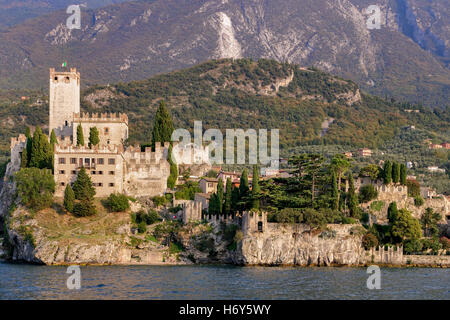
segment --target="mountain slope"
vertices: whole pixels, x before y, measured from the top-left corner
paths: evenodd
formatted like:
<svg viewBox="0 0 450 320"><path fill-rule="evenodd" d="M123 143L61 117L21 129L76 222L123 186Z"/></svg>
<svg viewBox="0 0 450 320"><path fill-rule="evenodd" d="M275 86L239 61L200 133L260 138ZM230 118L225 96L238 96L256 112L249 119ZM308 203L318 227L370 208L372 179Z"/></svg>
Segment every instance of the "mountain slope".
<svg viewBox="0 0 450 320"><path fill-rule="evenodd" d="M82 30L67 30L64 23L68 16L63 10L32 20L0 33L0 88L43 87L47 84L47 69L58 61L67 59L70 65L79 65L86 84L103 83L144 79L151 75L183 68L213 58L261 57L296 63L305 66L313 65L319 68L358 82L365 89L382 96L386 95L441 107L449 101L450 73L442 61L449 52L426 45L427 41L419 44L402 31L402 22L397 3L408 0L382 0L380 5L384 15L381 30L367 30L366 25L367 15L363 14L367 0L293 0L230 0L226 1L176 0L165 1L160 0L122 3L94 10L82 9ZM446 27L434 23L430 28L438 31L429 32L424 29L429 38L448 35ZM445 9L439 21L449 21ZM444 41L444 47L448 49L448 43Z"/></svg>
<svg viewBox="0 0 450 320"><path fill-rule="evenodd" d="M439 142L450 141L450 117L448 109L443 111L419 108L420 113L406 113L404 109L415 109L419 107L390 102L361 92L355 83L311 68L307 69L291 64L267 60L253 61L249 59L221 59L211 61L183 70L156 76L146 80L103 86L94 86L82 92L82 110L90 112L126 112L130 119L130 144L138 143L145 144L150 141L154 116L160 101L164 99L173 116L175 127L192 130L194 121L202 121L204 129L217 128L223 131L228 128L280 129L280 146L285 156L290 149L307 145L325 146L329 144L340 145L350 150L359 147L380 147L395 136L400 128L411 124L425 131ZM15 104L0 104L0 151L3 155L8 150L10 137L25 132L25 127L39 125L47 129L48 117L48 105L33 105L35 98ZM324 135L322 125L326 119L331 121Z"/></svg>

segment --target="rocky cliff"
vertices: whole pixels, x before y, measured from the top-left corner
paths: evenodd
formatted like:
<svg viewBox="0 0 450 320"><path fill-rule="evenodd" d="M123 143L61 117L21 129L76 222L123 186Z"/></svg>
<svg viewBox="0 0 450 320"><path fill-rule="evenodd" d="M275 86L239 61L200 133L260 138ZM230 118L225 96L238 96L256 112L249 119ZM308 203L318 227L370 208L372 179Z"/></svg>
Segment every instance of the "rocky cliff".
<svg viewBox="0 0 450 320"><path fill-rule="evenodd" d="M239 245L238 250L234 262L238 264L255 265L295 265L302 266L315 265L319 266L342 265L357 265L365 262L365 252L361 245L361 236L355 234L351 235L354 225L328 225L327 230L320 232L310 231L308 226L302 225L287 225L272 223L268 223L266 232L253 232L248 234Z"/></svg>

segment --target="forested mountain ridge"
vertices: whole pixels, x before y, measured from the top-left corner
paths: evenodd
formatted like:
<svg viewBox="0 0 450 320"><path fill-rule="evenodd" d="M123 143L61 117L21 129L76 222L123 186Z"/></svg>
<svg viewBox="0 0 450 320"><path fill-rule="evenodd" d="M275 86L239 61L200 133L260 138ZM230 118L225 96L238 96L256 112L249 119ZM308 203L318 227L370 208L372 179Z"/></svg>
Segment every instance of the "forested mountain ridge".
<svg viewBox="0 0 450 320"><path fill-rule="evenodd" d="M355 81L365 90L378 95L444 108L449 101L450 71L447 66L448 54L448 11L443 0L429 2L417 0L386 0L378 1L382 16L380 29L368 30L366 24L370 15L364 11L372 3L367 0L301 0L258 0L240 1L168 0L142 1L120 3L96 9L91 5L82 8L82 30L68 30L64 25L69 16L64 9L26 21L0 33L0 89L39 88L45 87L47 82L46 71L57 62L67 60L70 65L78 65L84 75L84 83L90 85L145 79L153 75L184 68L215 58L268 58L296 63L303 66L313 66Z"/></svg>

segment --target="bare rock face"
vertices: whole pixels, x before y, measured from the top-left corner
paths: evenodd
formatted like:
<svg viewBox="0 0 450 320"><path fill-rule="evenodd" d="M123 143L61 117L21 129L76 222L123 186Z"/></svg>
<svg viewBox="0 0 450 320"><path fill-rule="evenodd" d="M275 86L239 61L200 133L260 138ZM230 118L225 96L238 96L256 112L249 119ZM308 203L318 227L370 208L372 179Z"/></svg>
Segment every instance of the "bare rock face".
<svg viewBox="0 0 450 320"><path fill-rule="evenodd" d="M267 223L267 230L262 233L256 232L248 234L239 245L238 252L234 258L236 264L258 265L296 265L300 266L315 265L321 266L338 265L357 265L364 262L364 250L361 246L361 240L360 236L350 234L350 229L355 225L329 225L327 230L320 232L309 232L309 227L302 225L286 225L271 223Z"/></svg>

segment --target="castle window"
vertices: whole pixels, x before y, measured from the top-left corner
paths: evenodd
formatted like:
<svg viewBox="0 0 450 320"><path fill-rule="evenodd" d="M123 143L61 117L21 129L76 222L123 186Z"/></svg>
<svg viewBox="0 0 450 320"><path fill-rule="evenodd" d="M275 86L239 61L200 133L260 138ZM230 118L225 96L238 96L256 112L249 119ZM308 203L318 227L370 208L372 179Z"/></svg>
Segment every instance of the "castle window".
<svg viewBox="0 0 450 320"><path fill-rule="evenodd" d="M76 172L78 171L74 170L70 172L74 175L78 173Z"/></svg>
<svg viewBox="0 0 450 320"><path fill-rule="evenodd" d="M98 173L99 175L103 175L103 171L98 171Z"/></svg>
<svg viewBox="0 0 450 320"><path fill-rule="evenodd" d="M110 140L107 140L107 144L110 144Z"/></svg>
<svg viewBox="0 0 450 320"><path fill-rule="evenodd" d="M76 164L77 162L76 158L71 158L70 161L71 164Z"/></svg>
<svg viewBox="0 0 450 320"><path fill-rule="evenodd" d="M91 174L94 175L96 174L96 171L92 171Z"/></svg>
<svg viewBox="0 0 450 320"><path fill-rule="evenodd" d="M85 162L86 166L90 166L90 159L89 158L85 158Z"/></svg>
<svg viewBox="0 0 450 320"><path fill-rule="evenodd" d="M61 182L60 184L61 186L65 186L65 182Z"/></svg>
<svg viewBox="0 0 450 320"><path fill-rule="evenodd" d="M98 158L98 163L99 165L103 165L104 163L104 159L102 158Z"/></svg>
<svg viewBox="0 0 450 320"><path fill-rule="evenodd" d="M66 119L65 124L66 128L68 125L68 121Z"/></svg>
<svg viewBox="0 0 450 320"><path fill-rule="evenodd" d="M65 158L59 158L59 164L65 164Z"/></svg>
<svg viewBox="0 0 450 320"><path fill-rule="evenodd" d="M65 174L65 170L60 170L59 173L61 174Z"/></svg>
<svg viewBox="0 0 450 320"><path fill-rule="evenodd" d="M109 175L114 175L116 173L113 171L109 171Z"/></svg>
<svg viewBox="0 0 450 320"><path fill-rule="evenodd" d="M258 230L259 232L263 232L263 222L259 221L258 224Z"/></svg>
<svg viewBox="0 0 450 320"><path fill-rule="evenodd" d="M54 78L55 81L58 81L58 77L56 75Z"/></svg>
<svg viewBox="0 0 450 320"><path fill-rule="evenodd" d="M109 133L109 128L105 128L104 131L105 135L108 135Z"/></svg>
<svg viewBox="0 0 450 320"><path fill-rule="evenodd" d="M110 158L109 160L108 158L108 164L111 165L115 165L115 159L114 158Z"/></svg>
<svg viewBox="0 0 450 320"><path fill-rule="evenodd" d="M114 183L109 183L109 187L114 187Z"/></svg>
<svg viewBox="0 0 450 320"><path fill-rule="evenodd" d="M103 183L98 183L98 185L99 187L103 187Z"/></svg>
<svg viewBox="0 0 450 320"><path fill-rule="evenodd" d="M65 77L65 83L69 83L70 82L70 78L68 77L69 76Z"/></svg>

